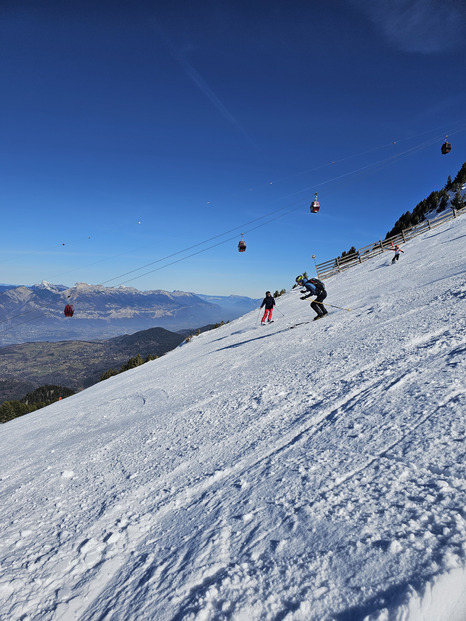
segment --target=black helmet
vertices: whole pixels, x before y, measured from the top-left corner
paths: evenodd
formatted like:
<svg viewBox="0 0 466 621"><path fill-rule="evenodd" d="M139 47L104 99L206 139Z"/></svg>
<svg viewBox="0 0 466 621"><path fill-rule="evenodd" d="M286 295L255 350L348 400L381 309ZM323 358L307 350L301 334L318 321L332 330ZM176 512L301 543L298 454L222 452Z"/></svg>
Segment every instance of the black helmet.
<svg viewBox="0 0 466 621"><path fill-rule="evenodd" d="M271 292L270 291L266 291L266 295L270 295L269 294L271 295Z"/></svg>

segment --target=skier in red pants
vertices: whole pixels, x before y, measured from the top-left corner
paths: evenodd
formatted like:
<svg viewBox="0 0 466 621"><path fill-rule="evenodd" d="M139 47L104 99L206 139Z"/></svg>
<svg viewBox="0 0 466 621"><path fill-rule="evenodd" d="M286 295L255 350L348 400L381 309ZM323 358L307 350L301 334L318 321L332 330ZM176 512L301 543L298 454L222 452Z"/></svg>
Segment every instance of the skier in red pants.
<svg viewBox="0 0 466 621"><path fill-rule="evenodd" d="M260 308L263 308L265 305L265 311L261 321L261 325L265 325L266 319L268 317L267 321L270 322L272 321L273 308L275 304L275 301L270 291L266 291L266 296L263 301Z"/></svg>

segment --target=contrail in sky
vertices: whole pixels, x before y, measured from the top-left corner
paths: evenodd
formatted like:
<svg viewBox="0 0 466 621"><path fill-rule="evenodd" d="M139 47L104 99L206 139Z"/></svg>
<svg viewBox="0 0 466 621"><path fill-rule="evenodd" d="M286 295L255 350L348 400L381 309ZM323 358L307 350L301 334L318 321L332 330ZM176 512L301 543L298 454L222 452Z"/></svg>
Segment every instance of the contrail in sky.
<svg viewBox="0 0 466 621"><path fill-rule="evenodd" d="M156 27L161 37L169 49L171 54L178 62L191 80L211 102L224 118L243 134L250 143L257 147L257 146L249 135L227 108L195 68L190 64L179 50L178 51L157 24Z"/></svg>

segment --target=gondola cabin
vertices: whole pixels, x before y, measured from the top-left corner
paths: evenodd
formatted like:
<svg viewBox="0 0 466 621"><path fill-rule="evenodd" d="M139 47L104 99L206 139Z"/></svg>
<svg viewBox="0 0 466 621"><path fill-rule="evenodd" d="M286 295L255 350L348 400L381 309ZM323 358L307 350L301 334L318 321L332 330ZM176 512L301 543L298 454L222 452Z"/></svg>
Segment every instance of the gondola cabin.
<svg viewBox="0 0 466 621"><path fill-rule="evenodd" d="M68 304L65 306L64 313L65 317L72 317L74 313L73 306Z"/></svg>
<svg viewBox="0 0 466 621"><path fill-rule="evenodd" d="M243 240L243 234L241 234L241 239L239 243L238 244L238 251L241 252L245 252L246 250L246 244Z"/></svg>
<svg viewBox="0 0 466 621"><path fill-rule="evenodd" d="M445 141L442 145L441 150L442 154L448 154L451 150L451 143L450 143L445 140Z"/></svg>
<svg viewBox="0 0 466 621"><path fill-rule="evenodd" d="M320 204L318 200L317 199L317 192L315 195L315 199L316 200L312 201L310 208L311 213L318 213L320 209Z"/></svg>

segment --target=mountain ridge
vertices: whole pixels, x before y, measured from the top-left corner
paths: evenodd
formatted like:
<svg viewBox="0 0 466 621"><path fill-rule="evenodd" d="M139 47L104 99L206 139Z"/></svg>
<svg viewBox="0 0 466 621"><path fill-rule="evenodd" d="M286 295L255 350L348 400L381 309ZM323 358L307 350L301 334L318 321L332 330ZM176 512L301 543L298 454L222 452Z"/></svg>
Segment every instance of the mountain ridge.
<svg viewBox="0 0 466 621"><path fill-rule="evenodd" d="M172 331L185 330L196 330L199 326L231 320L256 307L258 300L240 296L203 296L188 292L156 290L142 291L129 287L107 287L78 282L71 288L42 281L35 285L6 288L0 291L0 318L3 328L0 332L0 346L28 341L45 341L101 339L158 327ZM65 318L62 313L66 303L73 305L75 312L73 318Z"/></svg>

